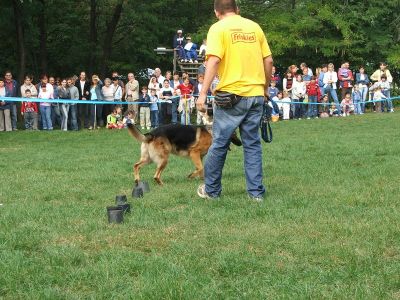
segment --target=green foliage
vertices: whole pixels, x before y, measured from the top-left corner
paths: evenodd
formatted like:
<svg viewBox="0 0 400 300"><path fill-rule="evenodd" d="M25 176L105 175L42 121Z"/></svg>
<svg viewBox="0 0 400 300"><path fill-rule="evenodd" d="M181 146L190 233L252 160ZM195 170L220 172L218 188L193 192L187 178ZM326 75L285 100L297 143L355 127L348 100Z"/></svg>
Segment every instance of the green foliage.
<svg viewBox="0 0 400 300"><path fill-rule="evenodd" d="M241 14L260 23L268 38L276 64L285 67L291 64L304 61L315 67L330 61L338 65L348 59L354 67L363 63L371 73L380 61L388 61L396 79L400 65L400 37L399 16L400 4L398 0L381 1L345 0L336 1L318 0L240 0ZM213 11L213 0L161 0L145 1L124 1L122 13L115 33L111 41L112 51L108 64L108 69L116 69L123 73L148 67L160 66L164 69L171 68L172 56L156 56L153 49L159 46L171 47L173 34L179 28L192 35L195 41L199 43L206 36L209 26L216 21ZM45 2L44 8L47 30L48 71L62 76L78 72L89 67L90 55L94 52L95 64L94 73L101 70L100 62L103 52L104 38L115 7L119 0L97 0L97 38L96 47L91 47L89 42L90 0L74 2L63 0L50 0ZM25 39L27 50L27 72L41 73L40 38L38 23L42 5L40 0L23 1L22 9ZM5 5L0 6L0 26L5 29L0 32L0 51L2 58L0 62L0 70L7 68L15 70L18 63L15 23L11 0L7 0Z"/></svg>
<svg viewBox="0 0 400 300"><path fill-rule="evenodd" d="M155 168L154 164L144 167L141 172L143 179L150 182L151 192L142 200L129 199L134 209L122 225L107 225L106 206L113 204L116 194L129 194L133 185L132 165L140 157L140 145L130 137L126 131L34 132L21 131L1 134L0 150L2 179L0 193L0 293L0 299L272 299L395 299L399 298L400 266L399 148L397 139L400 114L371 114L360 117L295 121L274 123L274 143L264 145L264 165L267 196L264 205L249 202L245 190L242 149L235 147L228 154L223 176L223 196L218 203L198 199L195 191L200 181L185 178L194 169L190 160L172 156L163 176L165 187L158 187L151 181Z"/></svg>

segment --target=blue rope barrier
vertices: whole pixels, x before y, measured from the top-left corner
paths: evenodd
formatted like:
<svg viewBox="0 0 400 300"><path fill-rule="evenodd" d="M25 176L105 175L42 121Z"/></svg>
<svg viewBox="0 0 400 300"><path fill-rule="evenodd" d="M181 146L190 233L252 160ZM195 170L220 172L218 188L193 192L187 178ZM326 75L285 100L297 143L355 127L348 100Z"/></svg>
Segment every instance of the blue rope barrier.
<svg viewBox="0 0 400 300"><path fill-rule="evenodd" d="M103 101L81 100L57 99L49 99L31 98L9 97L0 97L0 101L15 102L34 102L38 103L43 102L50 103L54 103L61 104L59 103L72 104L80 104L113 105L127 105L131 104L135 105L140 104L149 104L150 102L144 102L135 101L131 102L121 101ZM313 105L330 105L335 103L333 102L322 103L320 102L309 102L289 101L285 101L277 100L273 102L280 103L294 104ZM389 100L400 100L400 96L399 96L386 99L376 100L362 101L357 103L363 104L370 103L383 102ZM175 96L167 100L159 100L156 102L152 102L150 103L167 103L171 104L173 100L182 98L180 96ZM208 99L214 99L214 96L207 96ZM192 97L197 97L200 95L189 95Z"/></svg>

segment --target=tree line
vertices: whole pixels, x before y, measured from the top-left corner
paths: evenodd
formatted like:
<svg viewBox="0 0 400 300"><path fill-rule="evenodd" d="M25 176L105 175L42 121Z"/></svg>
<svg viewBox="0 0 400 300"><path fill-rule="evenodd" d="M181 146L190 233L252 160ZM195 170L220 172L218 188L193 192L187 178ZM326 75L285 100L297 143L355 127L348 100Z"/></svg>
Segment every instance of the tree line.
<svg viewBox="0 0 400 300"><path fill-rule="evenodd" d="M171 47L173 34L180 28L186 33L190 33L195 41L199 42L206 36L209 26L216 21L213 11L213 0L154 0L150 1L130 0L89 0L77 1L55 0L5 0L0 9L1 42L0 47L0 70L11 69L20 78L27 72L36 75L47 73L63 76L76 74L81 70L106 76L112 70L117 70L121 73L151 67L171 68L173 57L156 55L153 50L158 46ZM314 67L327 62L332 62L338 66L344 61L349 61L355 66L364 64L368 72L374 70L381 61L386 61L399 84L400 52L400 14L400 1L396 0L341 0L335 1L317 0L240 0L241 14L258 22L264 30L273 52L275 63L283 68L303 61Z"/></svg>

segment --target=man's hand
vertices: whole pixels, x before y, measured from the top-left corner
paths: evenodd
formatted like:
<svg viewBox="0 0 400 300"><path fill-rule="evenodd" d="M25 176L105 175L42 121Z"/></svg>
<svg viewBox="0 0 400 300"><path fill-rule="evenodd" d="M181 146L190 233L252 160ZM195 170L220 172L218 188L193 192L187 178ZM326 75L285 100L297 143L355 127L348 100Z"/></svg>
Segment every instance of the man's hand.
<svg viewBox="0 0 400 300"><path fill-rule="evenodd" d="M207 96L205 95L199 95L199 96L196 102L196 107L199 112L204 112L202 113L206 112L206 107L205 105Z"/></svg>

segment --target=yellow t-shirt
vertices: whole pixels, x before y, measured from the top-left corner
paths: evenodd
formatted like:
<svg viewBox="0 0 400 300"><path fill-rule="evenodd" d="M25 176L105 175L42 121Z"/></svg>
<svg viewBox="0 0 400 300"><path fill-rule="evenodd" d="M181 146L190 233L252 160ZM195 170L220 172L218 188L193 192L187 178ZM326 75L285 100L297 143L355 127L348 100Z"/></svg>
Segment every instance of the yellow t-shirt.
<svg viewBox="0 0 400 300"><path fill-rule="evenodd" d="M225 18L212 25L208 33L207 39L208 43L207 47L206 60L211 56L218 56L221 60L218 70L220 81L216 89L220 91L226 91L241 96L263 96L266 81L264 70L263 59L271 55L270 49L264 34L260 26L256 23L239 15L233 15Z"/></svg>

